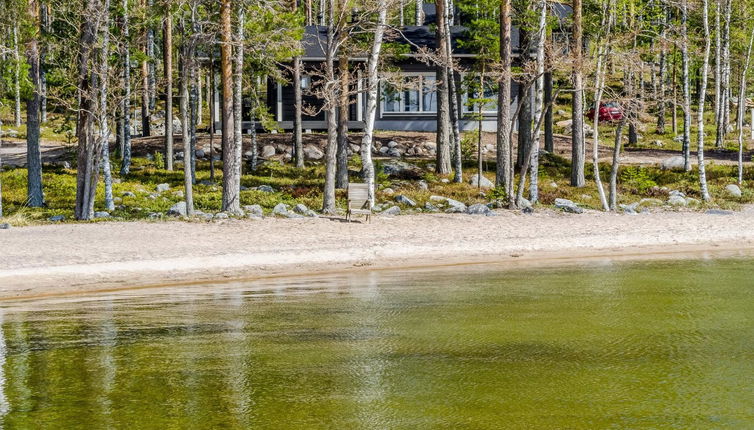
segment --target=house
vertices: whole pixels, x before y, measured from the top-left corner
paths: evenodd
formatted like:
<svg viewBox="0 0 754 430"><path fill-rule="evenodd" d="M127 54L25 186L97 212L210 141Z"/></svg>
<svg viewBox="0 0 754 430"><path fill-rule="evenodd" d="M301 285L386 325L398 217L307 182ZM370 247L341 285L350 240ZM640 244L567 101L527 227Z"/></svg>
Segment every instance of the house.
<svg viewBox="0 0 754 430"><path fill-rule="evenodd" d="M410 131L435 131L437 122L437 101L435 87L435 66L422 61L420 48L435 49L436 39L433 24L435 20L435 4L425 4L425 25L404 27L397 38L391 42L407 45L407 53L395 62L396 72L391 73L391 79L381 83L380 96L375 127L379 130ZM311 115L303 114L301 127L306 130L323 130L327 128L326 112L316 107L322 107L322 102L309 89L316 85L317 73L325 59L324 47L327 40L327 28L322 26L307 26L303 40L304 53L302 57L303 69L302 78L303 104L318 112ZM279 129L292 131L295 111L293 83L271 81L267 83L266 103ZM364 92L365 79L359 77L356 81L349 110L349 129L354 130L363 129L366 100ZM463 69L471 69L478 55L458 43L467 36L467 28L455 24L451 29L453 55ZM492 131L497 129L496 87L493 83L485 92L484 98L495 101L486 104L483 110L483 130ZM478 126L477 107L468 105L469 94L462 90L461 103L463 111L461 126L463 130L476 130ZM571 7L554 1L551 6L555 15L563 22L572 12ZM514 64L520 61L520 30L514 27L512 33L512 45ZM514 112L519 98L519 85L515 80L511 85ZM352 57L348 60L355 66L364 65L367 59L365 55ZM553 37L562 40L567 40L567 33L556 31ZM464 77L456 75L457 88L462 88L461 82ZM250 127L250 122L246 122L244 128ZM402 81L403 86L395 82Z"/></svg>

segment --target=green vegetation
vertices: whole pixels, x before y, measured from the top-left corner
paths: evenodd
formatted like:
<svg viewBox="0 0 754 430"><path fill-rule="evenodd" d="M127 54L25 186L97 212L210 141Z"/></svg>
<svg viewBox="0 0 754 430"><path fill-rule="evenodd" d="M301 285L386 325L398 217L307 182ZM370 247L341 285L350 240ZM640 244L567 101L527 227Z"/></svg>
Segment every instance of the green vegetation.
<svg viewBox="0 0 754 430"><path fill-rule="evenodd" d="M113 185L116 208L109 220L148 220L153 213L164 214L172 205L183 200L183 173L180 169L172 172L161 169L162 160L157 157L152 160L145 158L135 158L131 174L124 178L116 179ZM252 174L246 172L242 177L241 205L259 204L268 213L277 204L284 203L292 206L301 203L312 209L321 208L324 171L324 165L310 163L303 169L268 161ZM43 223L53 216L60 215L72 221L75 198L76 171L56 165L46 165L44 169L44 189L47 206L43 208L29 208L25 206L26 192L26 169L7 167L0 175L2 180L4 209L9 221L17 225ZM417 208L403 207L404 211L420 211L431 195L439 195L467 203L487 203L504 199L504 191L495 189L481 191L467 183L453 183L429 170L432 160L408 160L422 169L421 179L429 185L427 190L421 189L418 180L395 179L387 176L381 168L390 160L377 160L378 203L394 203L394 195L404 194L417 203ZM667 198L669 190L678 190L693 198L700 199L695 171L689 172L662 170L657 167L623 166L619 176L620 203L633 203L645 198ZM575 188L568 185L570 162L561 157L548 154L543 156L540 177L541 192L539 206L546 207L553 204L556 198L571 199L586 208L600 209L596 187L590 181L585 188ZM734 209L742 204L754 202L754 193L745 187L741 199L731 197L725 190L725 186L732 183L736 173L736 166L710 165L707 172L713 202L698 208L715 207ZM194 188L195 205L198 210L209 213L219 212L221 205L221 164L217 163L217 177L210 183L209 162L198 162L197 184ZM465 167L466 179L476 175L475 162L470 160ZM359 161L357 156L351 166L352 180L359 181L358 172ZM487 161L485 166L488 179L494 181L494 162ZM103 211L104 191L101 185L97 193L98 209ZM345 191L338 191L338 208L345 208ZM155 187L163 183L170 184L171 190L157 194ZM276 192L269 193L251 189L262 185L270 185ZM754 180L754 169L746 169L746 181ZM609 165L605 164L600 166L603 177L609 175ZM394 190L395 194L389 194L382 191L387 188ZM120 161L113 158L114 166Z"/></svg>

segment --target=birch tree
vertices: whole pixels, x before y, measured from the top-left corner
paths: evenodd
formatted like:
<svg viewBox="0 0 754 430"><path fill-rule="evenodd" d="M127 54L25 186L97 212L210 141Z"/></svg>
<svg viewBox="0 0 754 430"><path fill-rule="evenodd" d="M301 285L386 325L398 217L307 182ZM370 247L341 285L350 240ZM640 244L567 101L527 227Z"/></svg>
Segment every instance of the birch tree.
<svg viewBox="0 0 754 430"><path fill-rule="evenodd" d="M705 125L704 118L707 91L709 62L711 47L711 39L709 21L709 9L708 0L702 0L702 28L704 36L704 49L701 74L700 79L700 85L697 115L697 154L699 174L700 189L703 201L707 201L711 200L708 188L706 174L706 168L704 162L704 142L705 134L704 129Z"/></svg>
<svg viewBox="0 0 754 430"><path fill-rule="evenodd" d="M173 147L174 143L173 122L173 21L172 0L167 0L165 6L165 16L163 26L163 68L165 83L165 125L164 150L165 168L169 171L173 171ZM214 118L211 118L211 122L214 122Z"/></svg>
<svg viewBox="0 0 754 430"><path fill-rule="evenodd" d="M123 87L123 98L121 106L122 124L122 144L123 148L120 172L121 177L130 174L131 159L132 155L131 144L131 76L130 37L129 20L129 0L123 0L122 5L122 49Z"/></svg>
<svg viewBox="0 0 754 430"><path fill-rule="evenodd" d="M573 29L572 42L573 70L572 76L574 89L572 101L572 146L571 185L575 187L583 187L585 184L584 167L584 137L583 114L583 74L582 70L583 66L582 51L583 41L582 14L582 0L573 0Z"/></svg>
<svg viewBox="0 0 754 430"><path fill-rule="evenodd" d="M684 170L691 171L690 150L691 105L690 81L689 70L690 65L689 52L688 25L688 0L682 0L680 5L681 9L681 43L682 65L683 106L683 112L684 116L683 123L682 151L684 162Z"/></svg>
<svg viewBox="0 0 754 430"><path fill-rule="evenodd" d="M362 173L363 179L368 187L368 198L372 208L375 203L375 173L372 158L373 137L378 101L378 95L379 81L378 70L383 41L387 22L387 0L378 0L378 19L370 54L367 65L367 96L365 118L365 129L361 147Z"/></svg>
<svg viewBox="0 0 754 430"><path fill-rule="evenodd" d="M754 46L754 26L753 24L746 52L740 77L740 90L738 100L738 184L743 185L743 178L744 168L743 164L744 140L743 120L746 114L746 94L748 74L749 70L752 51L752 47Z"/></svg>

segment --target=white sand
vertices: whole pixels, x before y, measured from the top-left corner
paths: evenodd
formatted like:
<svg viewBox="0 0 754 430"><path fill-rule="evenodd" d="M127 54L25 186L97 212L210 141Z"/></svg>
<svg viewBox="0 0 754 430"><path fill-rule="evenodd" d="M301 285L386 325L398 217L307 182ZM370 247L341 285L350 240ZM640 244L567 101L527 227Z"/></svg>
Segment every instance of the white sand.
<svg viewBox="0 0 754 430"><path fill-rule="evenodd" d="M41 296L190 283L223 279L254 278L352 270L416 267L463 263L556 264L554 260L562 261L601 258L643 258L701 252L730 255L747 254L754 249L754 211L746 210L730 216L719 216L688 212L669 212L629 216L591 212L579 216L543 210L533 215L504 211L496 217L439 214L402 216L394 218L376 217L371 224L349 223L326 219L281 220L277 219L230 221L219 223L108 223L52 225L0 230L0 299Z"/></svg>

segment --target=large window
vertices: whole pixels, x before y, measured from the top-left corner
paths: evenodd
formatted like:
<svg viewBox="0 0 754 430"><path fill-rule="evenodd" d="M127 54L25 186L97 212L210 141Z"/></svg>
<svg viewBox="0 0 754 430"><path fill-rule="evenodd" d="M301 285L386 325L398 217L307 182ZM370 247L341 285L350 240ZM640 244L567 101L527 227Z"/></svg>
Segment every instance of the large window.
<svg viewBox="0 0 754 430"><path fill-rule="evenodd" d="M388 83L382 84L382 112L387 114L410 113L434 113L437 109L435 78L434 74L412 74L404 77L400 87Z"/></svg>
<svg viewBox="0 0 754 430"><path fill-rule="evenodd" d="M498 83L490 79L485 79L484 84L484 92L480 91L480 82L477 76L466 82L469 88L464 95L464 111L468 113L475 113L479 112L480 102L482 105L482 113L488 113L497 112L498 90Z"/></svg>

